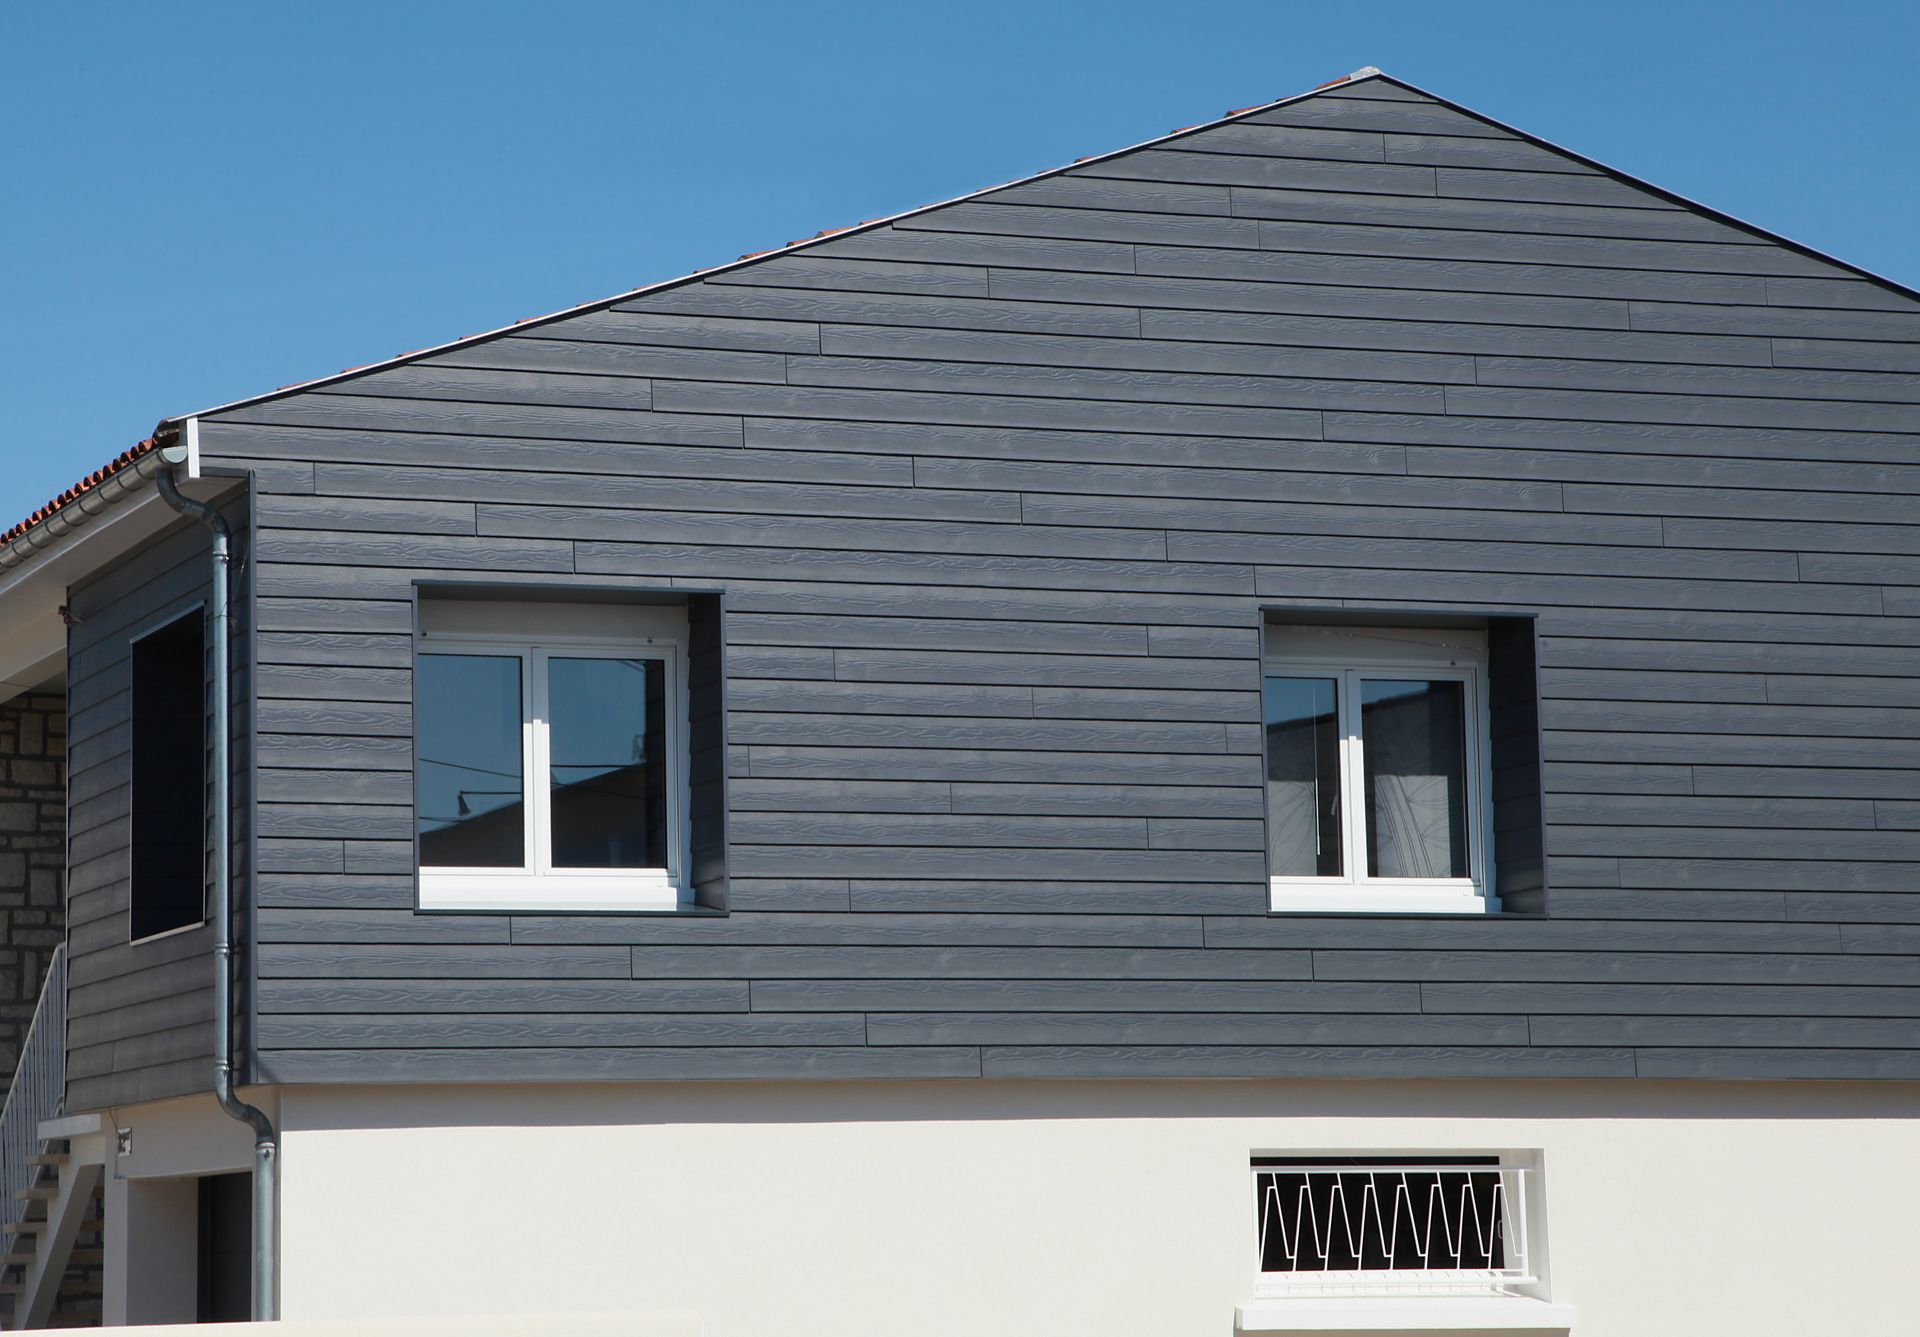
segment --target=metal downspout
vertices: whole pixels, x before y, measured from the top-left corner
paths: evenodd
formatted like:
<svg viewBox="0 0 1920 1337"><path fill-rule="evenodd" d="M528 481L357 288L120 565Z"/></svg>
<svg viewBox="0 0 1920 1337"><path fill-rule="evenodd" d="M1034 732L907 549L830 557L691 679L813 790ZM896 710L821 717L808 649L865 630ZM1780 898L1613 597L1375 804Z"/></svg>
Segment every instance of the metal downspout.
<svg viewBox="0 0 1920 1337"><path fill-rule="evenodd" d="M210 605L213 664L213 789L212 814L213 884L210 917L215 929L214 960L214 1091L224 1113L249 1125L255 1133L252 1215L252 1316L255 1321L271 1321L276 1314L277 1136L268 1115L234 1095L231 1032L232 996L231 743L230 658L231 528L216 508L179 492L175 475L189 456L185 445L174 445L161 452L169 466L154 476L159 492L174 510L205 523L212 535L212 583Z"/></svg>

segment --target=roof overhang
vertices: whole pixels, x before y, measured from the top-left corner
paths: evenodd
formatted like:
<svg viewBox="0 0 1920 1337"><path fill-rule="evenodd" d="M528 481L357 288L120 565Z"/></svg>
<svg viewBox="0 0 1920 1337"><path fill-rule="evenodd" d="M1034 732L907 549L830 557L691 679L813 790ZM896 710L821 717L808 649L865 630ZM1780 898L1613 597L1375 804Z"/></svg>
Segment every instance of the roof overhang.
<svg viewBox="0 0 1920 1337"><path fill-rule="evenodd" d="M145 452L62 507L0 551L0 701L55 681L65 672L67 628L64 613L70 585L133 550L181 518L160 495L152 480L162 469L182 466L189 477L196 462L182 445Z"/></svg>

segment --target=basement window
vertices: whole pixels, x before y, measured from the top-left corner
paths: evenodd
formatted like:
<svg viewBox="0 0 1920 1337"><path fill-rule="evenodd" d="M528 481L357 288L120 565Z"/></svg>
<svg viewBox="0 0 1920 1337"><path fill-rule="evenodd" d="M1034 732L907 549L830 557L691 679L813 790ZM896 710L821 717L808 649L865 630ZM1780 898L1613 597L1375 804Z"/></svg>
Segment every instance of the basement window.
<svg viewBox="0 0 1920 1337"><path fill-rule="evenodd" d="M1564 1334L1576 1328L1575 1307L1552 1301L1549 1291L1540 1160L1537 1152L1259 1155L1251 1158L1255 1269L1252 1300L1236 1310L1236 1333L1503 1331Z"/></svg>
<svg viewBox="0 0 1920 1337"><path fill-rule="evenodd" d="M416 818L422 909L614 911L677 909L688 897L687 618L684 607L423 600L415 680Z"/></svg>
<svg viewBox="0 0 1920 1337"><path fill-rule="evenodd" d="M201 924L206 915L208 790L207 743L207 685L203 611L197 609L133 640L130 657L130 714L131 740L129 800L130 938L139 941Z"/></svg>
<svg viewBox="0 0 1920 1337"><path fill-rule="evenodd" d="M1495 1154L1411 1157L1255 1157L1252 1161L1258 1265L1256 1295L1495 1295L1520 1293L1539 1282L1530 1232L1528 1195L1535 1170Z"/></svg>

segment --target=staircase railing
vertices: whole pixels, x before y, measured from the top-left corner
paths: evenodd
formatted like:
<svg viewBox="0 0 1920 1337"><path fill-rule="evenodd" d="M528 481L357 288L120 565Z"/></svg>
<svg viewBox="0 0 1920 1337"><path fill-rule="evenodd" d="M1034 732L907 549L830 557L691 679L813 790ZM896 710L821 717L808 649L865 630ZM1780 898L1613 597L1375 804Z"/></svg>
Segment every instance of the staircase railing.
<svg viewBox="0 0 1920 1337"><path fill-rule="evenodd" d="M59 1115L64 1101L67 972L65 944L55 947L31 1025L21 1046L19 1063L0 1115L0 1224L10 1225L22 1219L27 1204L18 1195L32 1184L35 1168L29 1159L40 1151L39 1124Z"/></svg>

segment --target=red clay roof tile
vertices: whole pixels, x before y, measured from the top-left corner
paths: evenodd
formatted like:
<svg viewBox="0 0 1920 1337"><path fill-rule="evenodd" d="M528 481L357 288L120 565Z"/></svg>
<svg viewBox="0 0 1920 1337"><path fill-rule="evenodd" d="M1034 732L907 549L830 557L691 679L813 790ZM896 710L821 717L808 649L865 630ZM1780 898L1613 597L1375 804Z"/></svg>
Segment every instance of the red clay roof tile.
<svg viewBox="0 0 1920 1337"><path fill-rule="evenodd" d="M66 506L77 500L158 447L158 436L145 439L61 493L0 535L0 548L10 544Z"/></svg>

